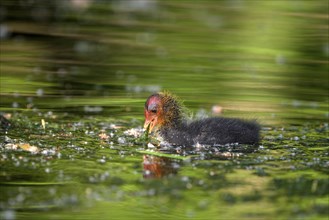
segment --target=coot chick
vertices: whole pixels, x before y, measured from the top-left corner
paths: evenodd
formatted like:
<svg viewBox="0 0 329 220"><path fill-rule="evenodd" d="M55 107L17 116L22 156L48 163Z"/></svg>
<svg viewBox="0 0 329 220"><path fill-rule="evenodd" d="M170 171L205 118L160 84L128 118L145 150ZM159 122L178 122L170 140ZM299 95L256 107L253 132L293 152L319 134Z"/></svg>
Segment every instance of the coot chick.
<svg viewBox="0 0 329 220"><path fill-rule="evenodd" d="M158 132L161 137L167 142L173 145L186 146L192 146L196 144L209 145L220 145L232 143L247 144L254 144L258 143L260 126L255 122L237 119L220 117L215 117L198 120L191 122L187 121L183 105L173 94L167 93L157 93L150 96L146 101L144 110L145 118L144 128L148 130L149 133L153 131Z"/></svg>

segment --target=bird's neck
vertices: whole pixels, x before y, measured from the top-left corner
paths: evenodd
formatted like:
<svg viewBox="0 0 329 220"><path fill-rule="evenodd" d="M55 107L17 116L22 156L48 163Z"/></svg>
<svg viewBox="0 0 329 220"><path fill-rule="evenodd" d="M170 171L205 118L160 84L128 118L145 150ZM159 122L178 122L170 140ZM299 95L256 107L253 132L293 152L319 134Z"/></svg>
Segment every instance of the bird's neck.
<svg viewBox="0 0 329 220"><path fill-rule="evenodd" d="M176 117L174 118L173 118L169 121L168 121L163 125L161 129L164 130L170 129L179 130L184 130L182 129L186 128L187 123L185 119L181 117Z"/></svg>
<svg viewBox="0 0 329 220"><path fill-rule="evenodd" d="M162 100L163 104L163 114L165 115L163 125L163 127L170 128L179 128L183 126L184 122L184 115L185 117L183 105L173 96L168 94L163 94Z"/></svg>

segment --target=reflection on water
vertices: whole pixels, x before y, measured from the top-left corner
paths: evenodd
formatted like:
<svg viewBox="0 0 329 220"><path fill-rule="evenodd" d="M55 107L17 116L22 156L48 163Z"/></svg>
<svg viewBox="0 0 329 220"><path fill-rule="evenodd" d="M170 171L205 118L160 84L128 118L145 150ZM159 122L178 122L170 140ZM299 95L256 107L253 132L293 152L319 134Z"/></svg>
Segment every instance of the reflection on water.
<svg viewBox="0 0 329 220"><path fill-rule="evenodd" d="M180 166L177 160L176 161L172 159L168 158L155 156L149 155L144 155L143 158L143 177L147 179L154 178L159 178L171 175L177 174L178 171Z"/></svg>
<svg viewBox="0 0 329 220"><path fill-rule="evenodd" d="M189 158L184 160L187 164L197 160L208 160L212 159L221 160L231 160L238 159L244 156L249 153L255 152L258 150L258 146L250 145L228 144L227 145L209 146L202 145L198 145L192 148L188 146L188 148L176 146L171 146L161 147L151 152L165 153L169 155L183 155ZM178 173L183 161L177 159L173 159L169 157L164 157L151 155L143 155L143 177L146 179L158 178L162 178L168 176L176 175Z"/></svg>

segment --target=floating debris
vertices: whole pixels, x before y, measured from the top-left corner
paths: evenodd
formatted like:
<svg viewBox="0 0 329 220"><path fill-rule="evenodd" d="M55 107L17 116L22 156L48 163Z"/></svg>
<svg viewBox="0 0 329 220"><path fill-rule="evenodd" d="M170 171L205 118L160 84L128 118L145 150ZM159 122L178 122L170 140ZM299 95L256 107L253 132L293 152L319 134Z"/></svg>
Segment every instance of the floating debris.
<svg viewBox="0 0 329 220"><path fill-rule="evenodd" d="M46 123L44 119L41 119L41 124L43 129L45 130L46 126Z"/></svg>
<svg viewBox="0 0 329 220"><path fill-rule="evenodd" d="M110 137L110 136L103 132L98 135L100 138L100 139L104 140L108 140Z"/></svg>
<svg viewBox="0 0 329 220"><path fill-rule="evenodd" d="M32 153L38 153L39 151L38 147L30 145L31 144L25 143L23 144L18 144L18 148L19 147L24 150L27 151L31 152Z"/></svg>
<svg viewBox="0 0 329 220"><path fill-rule="evenodd" d="M119 137L117 141L118 141L119 144L125 144L126 143L126 139L123 137Z"/></svg>
<svg viewBox="0 0 329 220"><path fill-rule="evenodd" d="M32 153L38 153L39 151L38 147L30 145L31 144L25 143L16 144L12 143L9 143L4 146L6 150L16 150L20 148L20 149L31 152Z"/></svg>
<svg viewBox="0 0 329 220"><path fill-rule="evenodd" d="M155 147L152 143L148 143L147 146L149 149L154 149Z"/></svg>
<svg viewBox="0 0 329 220"><path fill-rule="evenodd" d="M124 134L128 136L132 136L136 138L138 138L142 136L144 134L145 130L141 128L134 128L124 131Z"/></svg>
<svg viewBox="0 0 329 220"><path fill-rule="evenodd" d="M9 144L4 145L4 148L7 150L17 150L18 146L17 145L12 143L7 143Z"/></svg>

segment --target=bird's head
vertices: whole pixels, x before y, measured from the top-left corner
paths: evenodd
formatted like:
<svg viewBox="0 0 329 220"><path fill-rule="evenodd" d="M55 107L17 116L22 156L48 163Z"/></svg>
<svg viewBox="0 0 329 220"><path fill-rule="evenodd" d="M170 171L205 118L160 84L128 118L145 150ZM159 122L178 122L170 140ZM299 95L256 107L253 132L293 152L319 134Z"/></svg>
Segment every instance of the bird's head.
<svg viewBox="0 0 329 220"><path fill-rule="evenodd" d="M176 97L168 93L157 93L150 96L147 100L145 104L144 112L145 118L144 129L147 129L149 133L157 130L163 127L173 127L179 123L182 115L182 107L179 101L177 101Z"/></svg>

